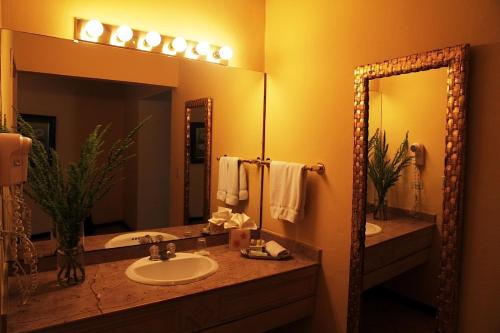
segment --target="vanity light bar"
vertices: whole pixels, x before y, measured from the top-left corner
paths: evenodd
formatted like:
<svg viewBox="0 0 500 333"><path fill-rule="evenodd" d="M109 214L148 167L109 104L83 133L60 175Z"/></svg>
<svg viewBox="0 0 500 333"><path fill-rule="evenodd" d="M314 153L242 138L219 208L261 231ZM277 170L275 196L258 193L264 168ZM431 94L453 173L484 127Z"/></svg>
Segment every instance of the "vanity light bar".
<svg viewBox="0 0 500 333"><path fill-rule="evenodd" d="M143 31L134 29L126 25L115 26L117 25L106 24L94 19L89 20L87 19L75 18L74 39L79 41L83 41L145 51L197 60L205 61L223 65L227 65L233 54L232 49L228 46L219 46L213 45L205 41L198 41L187 40L179 36L175 37L162 35L155 31Z"/></svg>

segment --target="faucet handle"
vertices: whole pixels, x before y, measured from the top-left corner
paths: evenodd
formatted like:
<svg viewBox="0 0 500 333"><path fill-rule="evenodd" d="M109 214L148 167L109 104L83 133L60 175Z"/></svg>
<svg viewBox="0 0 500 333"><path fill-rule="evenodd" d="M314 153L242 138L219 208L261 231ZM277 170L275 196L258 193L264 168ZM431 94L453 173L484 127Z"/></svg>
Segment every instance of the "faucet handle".
<svg viewBox="0 0 500 333"><path fill-rule="evenodd" d="M149 251L150 255L149 260L154 261L161 260L160 251L160 250L159 246L155 245L152 245L149 249Z"/></svg>
<svg viewBox="0 0 500 333"><path fill-rule="evenodd" d="M176 247L177 246L173 243L168 243L166 246L167 253L169 253L171 255L175 255Z"/></svg>

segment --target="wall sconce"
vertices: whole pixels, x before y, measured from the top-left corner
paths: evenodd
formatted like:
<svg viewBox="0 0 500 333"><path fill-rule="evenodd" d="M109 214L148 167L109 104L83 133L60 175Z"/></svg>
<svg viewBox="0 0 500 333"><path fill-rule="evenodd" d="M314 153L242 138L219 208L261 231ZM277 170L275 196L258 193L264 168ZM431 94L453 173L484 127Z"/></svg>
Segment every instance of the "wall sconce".
<svg viewBox="0 0 500 333"><path fill-rule="evenodd" d="M178 56L190 59L196 59L223 65L227 65L233 54L232 49L228 46L219 47L221 46L212 45L206 41L195 41L187 40L180 36L174 37L162 35L155 31L151 31L147 32L133 29L127 25L123 25L117 26L109 24L104 24L99 21L94 19L90 20L74 18L75 28L74 32L75 40L84 41L151 52L165 54L169 56Z"/></svg>

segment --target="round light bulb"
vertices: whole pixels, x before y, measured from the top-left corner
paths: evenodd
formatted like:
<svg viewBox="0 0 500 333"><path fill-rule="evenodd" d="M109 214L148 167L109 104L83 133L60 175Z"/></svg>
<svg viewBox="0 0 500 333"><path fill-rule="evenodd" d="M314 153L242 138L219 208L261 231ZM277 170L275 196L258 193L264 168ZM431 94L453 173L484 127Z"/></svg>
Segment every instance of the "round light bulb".
<svg viewBox="0 0 500 333"><path fill-rule="evenodd" d="M233 51L231 47L227 46L224 46L220 48L218 52L220 58L224 60L228 60L232 58L233 54Z"/></svg>
<svg viewBox="0 0 500 333"><path fill-rule="evenodd" d="M125 43L132 39L133 35L133 31L132 30L129 26L125 25L120 25L122 26L119 26L116 32L116 35L119 41Z"/></svg>
<svg viewBox="0 0 500 333"><path fill-rule="evenodd" d="M85 25L85 32L88 36L92 38L96 38L100 37L103 33L104 32L104 28L101 22L97 20L89 20Z"/></svg>
<svg viewBox="0 0 500 333"><path fill-rule="evenodd" d="M210 52L210 45L208 42L202 41L197 44L195 48L196 53L200 55L208 55Z"/></svg>
<svg viewBox="0 0 500 333"><path fill-rule="evenodd" d="M145 40L148 46L153 47L154 47L158 46L161 42L161 36L158 32L154 31L151 31L146 34Z"/></svg>
<svg viewBox="0 0 500 333"><path fill-rule="evenodd" d="M172 48L173 48L175 52L183 52L185 51L187 47L187 43L185 39L182 37L176 37L172 42Z"/></svg>

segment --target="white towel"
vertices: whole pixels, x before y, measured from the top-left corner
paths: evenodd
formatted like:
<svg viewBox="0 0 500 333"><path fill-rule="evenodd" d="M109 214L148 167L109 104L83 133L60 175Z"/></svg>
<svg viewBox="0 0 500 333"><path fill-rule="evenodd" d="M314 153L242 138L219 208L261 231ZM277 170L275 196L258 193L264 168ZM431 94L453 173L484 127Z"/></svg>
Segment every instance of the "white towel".
<svg viewBox="0 0 500 333"><path fill-rule="evenodd" d="M234 157L222 156L219 161L219 175L218 184L217 199L231 205L237 205L240 200L248 200L248 195L246 173L244 166L239 164L239 157Z"/></svg>
<svg viewBox="0 0 500 333"><path fill-rule="evenodd" d="M304 214L306 183L306 176L307 172L304 164L296 163L291 163L276 161L272 161L270 167L270 196L271 214L272 218L284 220L294 223L302 219Z"/></svg>
<svg viewBox="0 0 500 333"><path fill-rule="evenodd" d="M240 163L239 168L239 199L240 201L247 200L249 195L248 193L247 176L245 168L243 164L244 163Z"/></svg>

